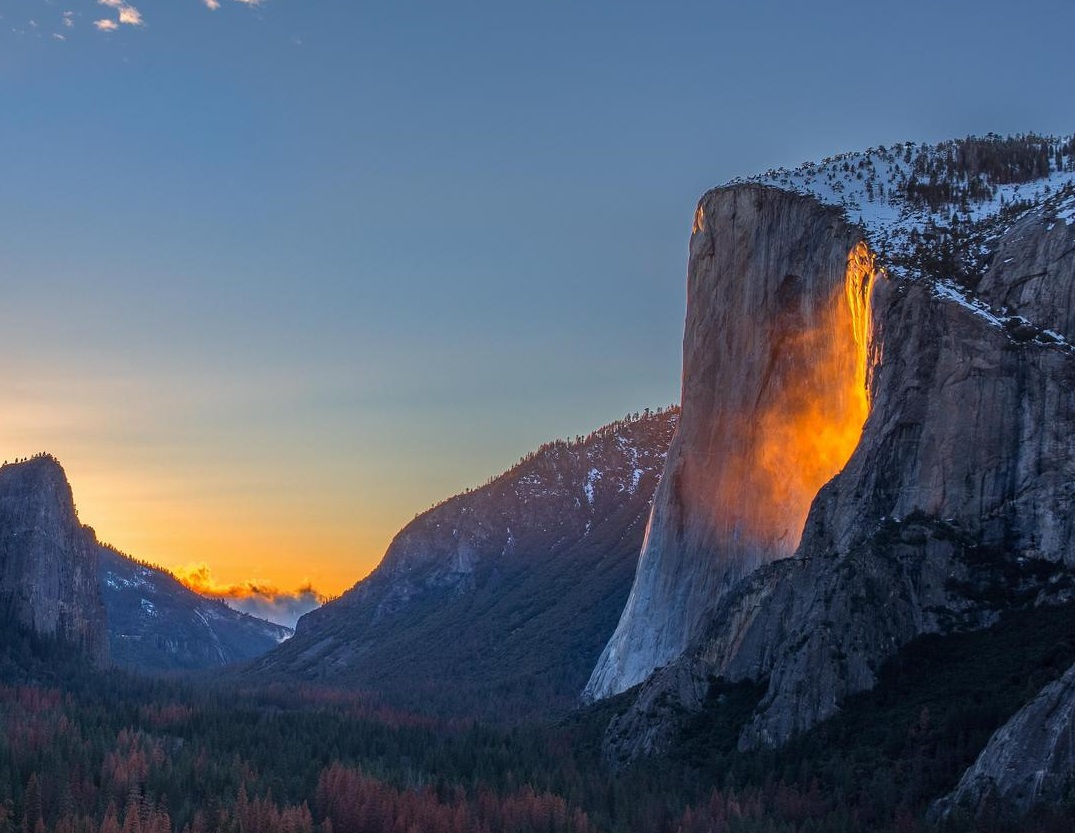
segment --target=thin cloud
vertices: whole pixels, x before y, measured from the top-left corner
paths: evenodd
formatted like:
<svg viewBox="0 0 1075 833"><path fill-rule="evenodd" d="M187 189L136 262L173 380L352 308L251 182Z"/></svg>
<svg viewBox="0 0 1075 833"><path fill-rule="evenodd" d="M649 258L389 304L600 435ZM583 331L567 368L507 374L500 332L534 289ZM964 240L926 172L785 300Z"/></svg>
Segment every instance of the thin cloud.
<svg viewBox="0 0 1075 833"><path fill-rule="evenodd" d="M96 0L97 5L113 10L117 13L117 17L112 19L105 18L93 21L93 26L99 31L109 33L114 32L123 26L128 26L139 28L146 26L145 20L140 10L125 0ZM211 11L219 11L223 6L224 0L198 0L204 7ZM65 11L62 17L62 25L69 29L75 26L75 11ZM267 0L232 0L248 8L260 8L266 5Z"/></svg>
<svg viewBox="0 0 1075 833"><path fill-rule="evenodd" d="M52 38L53 38L60 41L65 41L66 37L62 34L58 33L52 33Z"/></svg>
<svg viewBox="0 0 1075 833"><path fill-rule="evenodd" d="M143 19L140 11L123 0L97 0L99 5L118 11L118 21L112 21L117 25L110 27L103 27L99 25L100 21L94 23L100 30L107 31L114 31L120 24L140 27L144 25Z"/></svg>
<svg viewBox="0 0 1075 833"><path fill-rule="evenodd" d="M234 609L292 628L301 616L323 604L327 599L308 583L292 591L284 591L264 581L248 581L236 584L222 584L215 580L208 565L203 562L176 569L173 573L181 583L200 595L221 600Z"/></svg>

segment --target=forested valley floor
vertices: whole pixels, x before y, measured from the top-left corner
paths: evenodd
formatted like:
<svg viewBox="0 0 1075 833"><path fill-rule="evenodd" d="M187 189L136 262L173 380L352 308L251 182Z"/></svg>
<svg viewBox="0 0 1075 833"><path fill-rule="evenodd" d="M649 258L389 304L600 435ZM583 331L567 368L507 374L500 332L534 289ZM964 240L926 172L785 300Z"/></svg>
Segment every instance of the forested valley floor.
<svg viewBox="0 0 1075 833"><path fill-rule="evenodd" d="M504 727L402 712L372 695L282 684L254 690L198 679L151 679L89 669L75 652L4 624L0 664L0 832L63 833L202 831L422 833L534 833L760 831L775 833L876 830L908 832L932 830L923 819L932 799L949 789L999 725L1045 683L1075 660L1075 615L1063 608L1012 615L988 632L917 640L885 668L878 688L849 702L841 715L779 751L737 753L735 740L765 688L751 684L717 685L705 712L690 719L676 755L612 773L601 761L601 737L609 719L631 695L540 725ZM1075 813L1066 805L1018 822L986 815L949 822L947 829L1046 833L1071 830Z"/></svg>

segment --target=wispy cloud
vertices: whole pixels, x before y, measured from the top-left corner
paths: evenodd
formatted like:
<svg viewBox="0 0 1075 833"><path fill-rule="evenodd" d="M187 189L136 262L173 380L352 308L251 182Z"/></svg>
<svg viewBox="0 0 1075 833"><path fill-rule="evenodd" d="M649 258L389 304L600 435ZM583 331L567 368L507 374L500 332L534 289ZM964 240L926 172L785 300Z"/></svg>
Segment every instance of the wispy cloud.
<svg viewBox="0 0 1075 833"><path fill-rule="evenodd" d="M208 565L203 562L176 569L173 574L188 588L201 595L222 600L234 609L293 628L300 616L324 604L325 597L308 583L292 591L285 591L266 582L255 580L234 584L222 584L215 580Z"/></svg>
<svg viewBox="0 0 1075 833"><path fill-rule="evenodd" d="M98 5L103 5L107 9L114 9L120 14L117 20L95 20L93 25L102 31L113 32L121 25L128 26L143 26L142 13L132 5L124 0L97 0ZM104 25L111 22L112 26Z"/></svg>
<svg viewBox="0 0 1075 833"><path fill-rule="evenodd" d="M99 31L108 32L113 32L123 25L135 27L145 27L145 21L140 10L125 0L97 0L97 4L116 11L117 19L103 19L94 21L94 25ZM199 0L209 11L216 11L222 8L222 0ZM249 8L261 7L265 4L266 0L232 0ZM74 27L73 12L63 12L63 26L70 28Z"/></svg>
<svg viewBox="0 0 1075 833"><path fill-rule="evenodd" d="M118 33L124 31L146 31L151 24L143 13L141 0L37 0L34 5L38 13L34 18L24 17L19 18L0 12L0 28L8 30L11 36L50 40L54 42L77 41L79 36L77 31L85 26L91 32L103 33L114 43L121 43ZM241 7L258 18L269 5L268 0L197 0L197 4L212 12ZM197 6L187 0L192 14L198 15ZM294 45L301 46L299 40L293 40ZM236 11L239 17L250 16ZM0 8L5 4L0 0Z"/></svg>

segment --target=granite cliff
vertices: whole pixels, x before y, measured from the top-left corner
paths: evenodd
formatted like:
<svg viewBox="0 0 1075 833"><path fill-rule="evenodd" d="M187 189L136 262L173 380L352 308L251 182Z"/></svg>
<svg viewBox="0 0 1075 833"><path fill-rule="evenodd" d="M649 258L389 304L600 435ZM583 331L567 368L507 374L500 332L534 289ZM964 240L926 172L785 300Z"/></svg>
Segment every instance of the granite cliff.
<svg viewBox="0 0 1075 833"><path fill-rule="evenodd" d="M766 691L740 736L740 749L779 745L837 713L847 696L873 687L883 662L919 635L985 627L1011 608L1068 603L1075 558L1075 461L1070 452L1075 429L1075 329L1075 148L1071 140L988 138L929 146L903 146L844 156L717 189L703 198L691 243L682 425L698 437L727 430L706 421L727 418L692 391L731 377L741 365L726 330L757 321L727 315L728 303L705 305L706 297L727 297L726 279L749 282L742 295L779 284L788 262L836 265L861 243L876 254L866 359L870 411L852 454L811 501L794 555L758 567L750 547L684 546L705 524L702 508L714 499L714 474L679 482L703 485L686 495L669 487L670 480L689 465L716 470L728 463L688 437L676 438L631 597L661 594L680 603L656 608L630 603L587 691L590 697L620 691L654 669L606 733L606 754L619 762L669 747L682 715L700 708L713 679L762 681ZM788 235L777 218L789 209L813 221L808 235ZM684 649L653 650L646 640L674 628ZM707 362L692 355L696 345L709 343ZM667 517L687 531L669 537ZM1034 715L1012 731L1024 735Z"/></svg>
<svg viewBox="0 0 1075 833"><path fill-rule="evenodd" d="M0 610L3 616L32 631L80 647L93 662L104 666L109 661L105 612L97 583L98 555L95 537L78 520L69 484L59 462L46 454L0 467Z"/></svg>
<svg viewBox="0 0 1075 833"><path fill-rule="evenodd" d="M843 220L839 211L803 196L754 184L711 192L699 205L692 237L683 367L682 416L655 501L636 578L625 611L590 680L585 696L595 699L625 690L681 654L695 637L708 609L740 580L761 565L794 554L811 499L848 459L866 418L866 318L874 265L860 231Z"/></svg>

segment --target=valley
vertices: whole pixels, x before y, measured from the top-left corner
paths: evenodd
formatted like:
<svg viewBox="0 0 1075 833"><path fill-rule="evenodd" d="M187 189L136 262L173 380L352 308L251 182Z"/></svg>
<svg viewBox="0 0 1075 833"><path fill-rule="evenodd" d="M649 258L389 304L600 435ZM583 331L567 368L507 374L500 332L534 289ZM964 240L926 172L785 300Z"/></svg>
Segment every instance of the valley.
<svg viewBox="0 0 1075 833"><path fill-rule="evenodd" d="M439 502L399 530L373 573L299 621L294 632L192 592L169 573L102 544L75 511L76 490L57 459L45 453L0 467L0 833L208 833L212 832L749 833L1068 831L1074 818L1075 631L1075 138L1025 134L869 149L729 183L702 195L690 234L681 404L638 412L570 440L548 441L485 483Z"/></svg>

